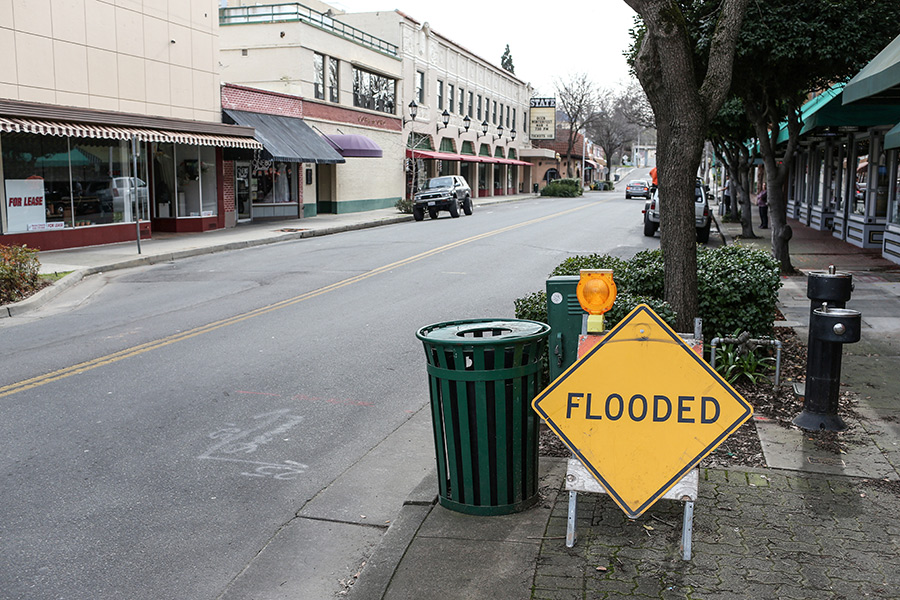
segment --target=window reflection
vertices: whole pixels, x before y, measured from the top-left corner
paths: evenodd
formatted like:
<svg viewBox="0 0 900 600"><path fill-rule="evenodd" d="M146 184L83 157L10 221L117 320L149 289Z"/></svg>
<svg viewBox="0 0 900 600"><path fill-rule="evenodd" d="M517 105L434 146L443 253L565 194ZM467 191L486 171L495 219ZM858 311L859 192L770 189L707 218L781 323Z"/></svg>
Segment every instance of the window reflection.
<svg viewBox="0 0 900 600"><path fill-rule="evenodd" d="M2 152L5 195L10 198L20 194L18 190L28 190L28 206L7 206L8 232L21 232L63 227L68 228L111 223L132 222L137 218L148 219L149 209L146 156L142 154L137 159L137 177L135 173L130 141L106 140L20 133L11 133L3 135ZM34 185L39 180L43 185Z"/></svg>

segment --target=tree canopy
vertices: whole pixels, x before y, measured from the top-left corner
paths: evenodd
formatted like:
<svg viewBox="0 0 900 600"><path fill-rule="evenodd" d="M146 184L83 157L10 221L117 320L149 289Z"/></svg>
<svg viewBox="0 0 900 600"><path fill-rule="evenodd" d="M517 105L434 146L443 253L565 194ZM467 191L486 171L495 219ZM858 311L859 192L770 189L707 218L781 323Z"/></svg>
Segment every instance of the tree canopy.
<svg viewBox="0 0 900 600"><path fill-rule="evenodd" d="M772 227L772 248L785 273L793 272L788 245L792 232L788 225L783 187L800 132L799 112L809 93L819 91L839 82L846 81L856 73L900 32L900 3L895 0L771 0L763 4L754 4L747 14L738 43L734 69L742 75L735 79L732 92L742 100L747 115L753 124L766 170L768 197ZM786 120L788 125L789 138L785 149L775 148L780 125Z"/></svg>

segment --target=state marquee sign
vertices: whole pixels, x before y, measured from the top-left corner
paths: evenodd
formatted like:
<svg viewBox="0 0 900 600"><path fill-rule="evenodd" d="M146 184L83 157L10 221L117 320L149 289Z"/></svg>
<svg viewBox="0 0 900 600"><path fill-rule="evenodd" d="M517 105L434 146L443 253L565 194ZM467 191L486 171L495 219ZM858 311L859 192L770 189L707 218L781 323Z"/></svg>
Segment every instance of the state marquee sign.
<svg viewBox="0 0 900 600"><path fill-rule="evenodd" d="M556 97L552 98L532 98L530 102L529 135L530 139L535 140L551 140L555 139L556 125Z"/></svg>

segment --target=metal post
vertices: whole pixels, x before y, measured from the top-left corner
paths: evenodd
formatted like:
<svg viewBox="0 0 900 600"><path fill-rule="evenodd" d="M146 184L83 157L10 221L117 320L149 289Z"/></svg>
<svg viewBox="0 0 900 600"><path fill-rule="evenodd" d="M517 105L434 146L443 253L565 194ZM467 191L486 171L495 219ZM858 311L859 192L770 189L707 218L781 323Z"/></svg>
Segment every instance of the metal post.
<svg viewBox="0 0 900 600"><path fill-rule="evenodd" d="M566 546L570 548L574 546L576 537L575 530L577 506L577 491L570 491L569 496L566 541Z"/></svg>
<svg viewBox="0 0 900 600"><path fill-rule="evenodd" d="M141 239L140 222L137 179L137 137L133 135L131 139L132 145L132 153L133 175L131 182L132 192L132 198L135 206L134 215L136 226L136 233L137 253L141 255Z"/></svg>
<svg viewBox="0 0 900 600"><path fill-rule="evenodd" d="M692 501L685 501L683 520L682 542L683 560L687 561L691 560L691 552L693 520L694 502Z"/></svg>

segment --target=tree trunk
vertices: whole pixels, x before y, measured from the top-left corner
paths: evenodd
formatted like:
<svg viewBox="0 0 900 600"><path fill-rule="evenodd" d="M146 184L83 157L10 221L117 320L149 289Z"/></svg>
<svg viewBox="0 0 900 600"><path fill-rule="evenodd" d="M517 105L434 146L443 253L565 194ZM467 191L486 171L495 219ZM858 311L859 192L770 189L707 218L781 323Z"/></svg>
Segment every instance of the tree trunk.
<svg viewBox="0 0 900 600"><path fill-rule="evenodd" d="M741 237L747 239L754 239L758 237L754 232L752 222L752 206L750 190L750 174L749 153L744 146L738 150L739 154L738 164L740 204L741 208L741 218L742 232Z"/></svg>
<svg viewBox="0 0 900 600"><path fill-rule="evenodd" d="M697 266L694 197L697 167L701 157L704 140L698 133L706 130L704 124L696 115L690 119L686 113L681 113L678 121L657 118L657 123L666 123L659 128L658 142L663 149L658 155L660 210L660 245L664 258L665 298L677 312L676 325L679 332L693 332L693 319L699 315L699 301L697 293Z"/></svg>
<svg viewBox="0 0 900 600"><path fill-rule="evenodd" d="M661 245L665 267L665 297L676 312L676 328L682 332L693 331L693 319L699 314L694 206L694 188L708 124L725 101L731 82L734 50L748 0L723 0L712 32L706 72L698 88L695 68L694 46L678 3L668 0L625 0L641 17L647 27L634 60L634 69L653 108L658 130L658 177L661 212Z"/></svg>
<svg viewBox="0 0 900 600"><path fill-rule="evenodd" d="M787 221L787 203L785 183L798 141L801 127L797 111L788 111L788 141L783 157L776 157L775 152L776 141L779 134L778 121L770 128L768 115L777 115L776 110L771 105L767 110L752 102L745 98L745 109L748 117L755 128L760 145L760 151L765 165L772 247L773 256L779 261L781 274L794 274L795 270L790 260L789 243L793 232Z"/></svg>

